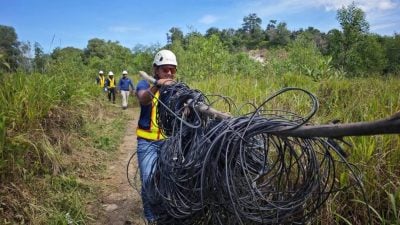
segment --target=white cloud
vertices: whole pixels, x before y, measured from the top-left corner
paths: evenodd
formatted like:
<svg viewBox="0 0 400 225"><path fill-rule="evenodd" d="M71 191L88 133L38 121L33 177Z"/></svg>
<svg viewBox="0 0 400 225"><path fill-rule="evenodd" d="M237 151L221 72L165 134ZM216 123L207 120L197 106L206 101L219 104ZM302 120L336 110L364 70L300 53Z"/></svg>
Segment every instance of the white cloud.
<svg viewBox="0 0 400 225"><path fill-rule="evenodd" d="M126 33L134 31L139 31L140 29L135 27L123 26L115 26L111 27L108 27L109 31L120 33Z"/></svg>
<svg viewBox="0 0 400 225"><path fill-rule="evenodd" d="M392 23L388 23L384 22L386 23L378 24L378 23L371 26L370 29L370 30L374 31L385 30L393 28L395 28L398 23L394 22ZM392 31L395 32L395 30ZM390 32L389 35L391 34Z"/></svg>
<svg viewBox="0 0 400 225"><path fill-rule="evenodd" d="M358 1L354 1L356 5L366 12L366 13L377 10L380 11L390 10L395 8L399 6L400 5L393 0L356 0ZM312 0L314 1L309 1L317 5L324 7L328 11L334 10L335 11L343 7L343 6L347 6L351 4L354 0L338 0L334 1L328 0Z"/></svg>
<svg viewBox="0 0 400 225"><path fill-rule="evenodd" d="M367 13L374 11L381 11L392 10L400 7L400 4L398 0L310 0L306 1L300 0L284 0L273 2L269 0L255 0L248 3L246 8L256 9L258 11L262 13L260 14L266 15L282 13L289 13L294 11L296 12L306 10L309 8L322 7L329 11L336 11L344 6L348 6L354 1L357 6Z"/></svg>
<svg viewBox="0 0 400 225"><path fill-rule="evenodd" d="M217 21L218 19L218 18L212 15L204 15L199 21L200 23L208 25L209 24L211 24Z"/></svg>
<svg viewBox="0 0 400 225"><path fill-rule="evenodd" d="M385 33L396 31L399 32L400 8L400 0L306 0L308 1L300 0L281 0L277 1L267 0L252 0L242 4L241 6L242 12L249 13L256 13L261 19L278 18L285 18L287 23L292 25L302 21L291 21L290 19L293 14L297 16L301 15L304 16L304 20L315 17L318 13L322 17L326 12L331 14L345 6L349 6L354 1L357 7L361 8L365 13L367 21L370 23L370 31L374 32ZM322 23L319 21L315 21L315 23L309 25L324 24L320 26L329 29L333 26L324 26L330 23L332 24L332 21L326 21Z"/></svg>

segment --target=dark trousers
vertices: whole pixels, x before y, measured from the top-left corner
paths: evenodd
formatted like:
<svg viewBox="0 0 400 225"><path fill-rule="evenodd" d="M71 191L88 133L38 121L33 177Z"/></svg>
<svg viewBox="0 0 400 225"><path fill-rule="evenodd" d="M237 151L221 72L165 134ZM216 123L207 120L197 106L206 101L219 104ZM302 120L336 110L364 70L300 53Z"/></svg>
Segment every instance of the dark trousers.
<svg viewBox="0 0 400 225"><path fill-rule="evenodd" d="M115 88L109 88L108 91L108 98L110 102L111 100L111 98L114 104L115 102Z"/></svg>

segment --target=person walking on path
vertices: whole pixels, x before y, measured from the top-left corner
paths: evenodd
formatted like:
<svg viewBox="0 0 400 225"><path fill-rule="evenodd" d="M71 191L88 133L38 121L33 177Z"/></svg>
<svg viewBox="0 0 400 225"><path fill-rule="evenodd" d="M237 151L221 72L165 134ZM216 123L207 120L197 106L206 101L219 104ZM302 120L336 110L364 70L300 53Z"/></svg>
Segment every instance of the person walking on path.
<svg viewBox="0 0 400 225"><path fill-rule="evenodd" d="M100 86L99 87L103 89L105 84L105 79L106 79L104 75L104 72L101 70L100 69L98 77L96 79L96 84Z"/></svg>
<svg viewBox="0 0 400 225"><path fill-rule="evenodd" d="M153 63L153 75L157 81L152 84L145 80L139 81L136 88L136 92L140 105L140 115L136 132L137 136L137 148L138 164L140 172L140 176L142 185L141 195L143 204L144 216L149 224L156 224L156 217L149 201L150 192L146 191L146 186L150 183L152 171L159 152L164 141L165 137L157 124L157 119L156 119L160 85L167 85L173 83L176 75L177 62L175 54L168 50L161 50L155 55Z"/></svg>
<svg viewBox="0 0 400 225"><path fill-rule="evenodd" d="M108 98L111 103L111 101L115 104L116 81L115 80L114 75L112 71L111 70L108 74L109 77L106 79L105 83L105 87L108 92Z"/></svg>
<svg viewBox="0 0 400 225"><path fill-rule="evenodd" d="M130 92L134 92L135 89L132 81L127 77L128 73L125 69L122 74L124 76L119 80L118 87L119 88L122 98L122 109L127 109L128 104L128 100ZM130 87L131 87L131 91L130 91Z"/></svg>

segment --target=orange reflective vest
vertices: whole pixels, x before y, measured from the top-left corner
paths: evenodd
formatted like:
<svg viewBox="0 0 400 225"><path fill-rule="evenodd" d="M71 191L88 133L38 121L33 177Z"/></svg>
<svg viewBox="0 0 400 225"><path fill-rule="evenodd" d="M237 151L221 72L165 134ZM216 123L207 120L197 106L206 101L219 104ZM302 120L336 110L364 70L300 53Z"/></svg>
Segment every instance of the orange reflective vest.
<svg viewBox="0 0 400 225"><path fill-rule="evenodd" d="M158 90L152 100L151 114L150 116L151 120L150 125L150 129L142 129L138 127L136 132L137 136L144 139L157 141L158 140L162 140L166 138L163 134L161 130L158 126L156 117L157 113L158 99L159 95L160 95Z"/></svg>

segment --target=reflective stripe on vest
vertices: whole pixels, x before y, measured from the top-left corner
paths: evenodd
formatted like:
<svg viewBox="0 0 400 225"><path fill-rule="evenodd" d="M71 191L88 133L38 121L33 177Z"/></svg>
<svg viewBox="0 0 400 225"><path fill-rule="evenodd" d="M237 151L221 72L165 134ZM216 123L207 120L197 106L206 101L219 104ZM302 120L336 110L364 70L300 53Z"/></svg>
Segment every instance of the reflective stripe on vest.
<svg viewBox="0 0 400 225"><path fill-rule="evenodd" d="M99 76L99 83L100 87L104 87L105 81L105 77L103 76Z"/></svg>
<svg viewBox="0 0 400 225"><path fill-rule="evenodd" d="M112 78L108 78L109 82L109 88L115 88L115 85L114 78L110 79Z"/></svg>
<svg viewBox="0 0 400 225"><path fill-rule="evenodd" d="M155 94L155 95L152 100L151 118L150 125L150 129L146 130L138 127L137 130L136 135L137 133L137 137L143 138L149 140L162 140L166 138L162 133L160 128L158 126L156 117L157 115L157 108L158 102L159 92L158 90Z"/></svg>

